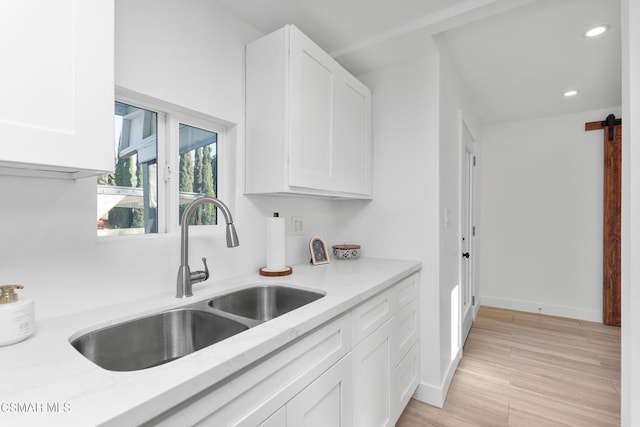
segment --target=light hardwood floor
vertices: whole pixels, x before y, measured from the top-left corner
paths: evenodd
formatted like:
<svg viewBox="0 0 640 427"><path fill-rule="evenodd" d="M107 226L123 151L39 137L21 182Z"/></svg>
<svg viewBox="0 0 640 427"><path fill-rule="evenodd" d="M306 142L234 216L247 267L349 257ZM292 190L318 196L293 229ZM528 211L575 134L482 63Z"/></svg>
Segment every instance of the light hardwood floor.
<svg viewBox="0 0 640 427"><path fill-rule="evenodd" d="M433 426L463 427L468 426L598 426L620 426L620 328L607 326L597 323L486 307L482 307L465 344L463 357L455 374L443 410L412 399L398 422L396 427Z"/></svg>

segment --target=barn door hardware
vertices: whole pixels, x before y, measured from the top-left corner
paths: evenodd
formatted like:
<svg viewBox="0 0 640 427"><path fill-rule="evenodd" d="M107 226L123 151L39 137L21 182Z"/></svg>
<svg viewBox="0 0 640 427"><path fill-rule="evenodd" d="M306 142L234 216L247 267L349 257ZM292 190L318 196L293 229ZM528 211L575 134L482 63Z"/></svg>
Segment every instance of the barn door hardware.
<svg viewBox="0 0 640 427"><path fill-rule="evenodd" d="M602 122L602 128L606 127L608 130L608 142L613 142L614 140L614 129L616 125L621 125L621 119L616 119L614 114L611 114L607 116L606 120Z"/></svg>

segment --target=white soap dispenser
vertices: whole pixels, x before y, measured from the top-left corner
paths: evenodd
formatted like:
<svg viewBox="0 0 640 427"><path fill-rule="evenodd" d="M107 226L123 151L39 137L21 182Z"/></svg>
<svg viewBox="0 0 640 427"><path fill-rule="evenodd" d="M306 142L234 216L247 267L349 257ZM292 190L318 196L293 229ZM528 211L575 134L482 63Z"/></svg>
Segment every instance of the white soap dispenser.
<svg viewBox="0 0 640 427"><path fill-rule="evenodd" d="M20 300L16 289L23 289L22 285L4 285L0 287L0 346L4 346L16 343L25 339L35 332L34 303L32 300Z"/></svg>

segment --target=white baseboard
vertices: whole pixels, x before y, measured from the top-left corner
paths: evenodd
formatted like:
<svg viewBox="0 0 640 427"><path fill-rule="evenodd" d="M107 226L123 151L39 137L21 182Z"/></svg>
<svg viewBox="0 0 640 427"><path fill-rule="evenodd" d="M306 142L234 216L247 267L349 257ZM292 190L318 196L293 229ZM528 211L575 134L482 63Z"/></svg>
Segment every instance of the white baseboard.
<svg viewBox="0 0 640 427"><path fill-rule="evenodd" d="M418 386L412 398L414 398L423 402L439 408L443 407L449 387L461 358L462 354L460 350L454 360L452 360L447 369L447 371L440 385L436 386L421 382Z"/></svg>
<svg viewBox="0 0 640 427"><path fill-rule="evenodd" d="M596 322L602 322L602 313L601 309L588 309L577 307L555 305L496 297L484 296L480 296L480 305L528 312L544 314Z"/></svg>

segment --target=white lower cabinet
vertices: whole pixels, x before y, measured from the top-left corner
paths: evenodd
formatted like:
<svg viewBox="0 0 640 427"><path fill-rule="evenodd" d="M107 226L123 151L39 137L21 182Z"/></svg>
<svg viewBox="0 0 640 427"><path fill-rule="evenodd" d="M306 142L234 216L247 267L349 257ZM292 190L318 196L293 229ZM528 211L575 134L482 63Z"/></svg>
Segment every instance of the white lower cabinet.
<svg viewBox="0 0 640 427"><path fill-rule="evenodd" d="M417 387L419 382L419 335L418 286L417 274L402 281L392 288L369 299L353 310L354 340L360 337L359 333L368 329L357 327L366 324L374 325L374 322L362 322L363 318L387 320L373 332L370 329L352 351L354 384L354 427L394 426ZM359 312L368 316L358 316ZM394 304L387 303L395 300Z"/></svg>
<svg viewBox="0 0 640 427"><path fill-rule="evenodd" d="M417 273L400 281L392 287L369 299L353 309L352 315L354 347L352 351L354 384L354 427L367 427L394 426L417 387L419 382L419 293L419 277Z"/></svg>
<svg viewBox="0 0 640 427"><path fill-rule="evenodd" d="M351 426L351 398L354 394L352 389L351 356L348 355L332 367L292 399L286 406L286 427L326 427L330 426L341 427Z"/></svg>
<svg viewBox="0 0 640 427"><path fill-rule="evenodd" d="M419 351L419 344L415 343L398 365L393 368L391 375L391 417L394 422L398 420L403 411L417 387L419 383L420 368Z"/></svg>
<svg viewBox="0 0 640 427"><path fill-rule="evenodd" d="M353 327L352 331L353 343L354 348L366 337L375 331L393 316L394 305L393 304L395 287L393 287L370 298L352 310L352 321Z"/></svg>
<svg viewBox="0 0 640 427"><path fill-rule="evenodd" d="M419 327L419 319L418 302L414 301L396 312L393 319L392 345L393 351L392 357L393 365L396 366L405 356L413 346L418 339Z"/></svg>
<svg viewBox="0 0 640 427"><path fill-rule="evenodd" d="M391 333L392 321L389 320L366 338L352 350L354 386L353 407L353 426L358 427L391 426L391 411L392 391L390 386L391 380Z"/></svg>
<svg viewBox="0 0 640 427"><path fill-rule="evenodd" d="M148 424L169 426L182 425L255 427L264 422L266 426L281 425L276 423L279 418L269 419L281 408L350 352L351 346L351 313L348 312L300 338L285 348L248 369L237 374L219 386L215 385L154 419Z"/></svg>
<svg viewBox="0 0 640 427"><path fill-rule="evenodd" d="M352 407L351 400L353 396L351 366L351 355L347 355L310 384L283 406L257 426L262 427L326 427L330 426L341 427L351 427L352 413Z"/></svg>
<svg viewBox="0 0 640 427"><path fill-rule="evenodd" d="M418 280L417 273L374 296L340 316L300 338L281 350L235 375L221 385L215 385L151 420L148 424L172 426L176 425L266 427L373 427L394 425L417 387L419 379Z"/></svg>

